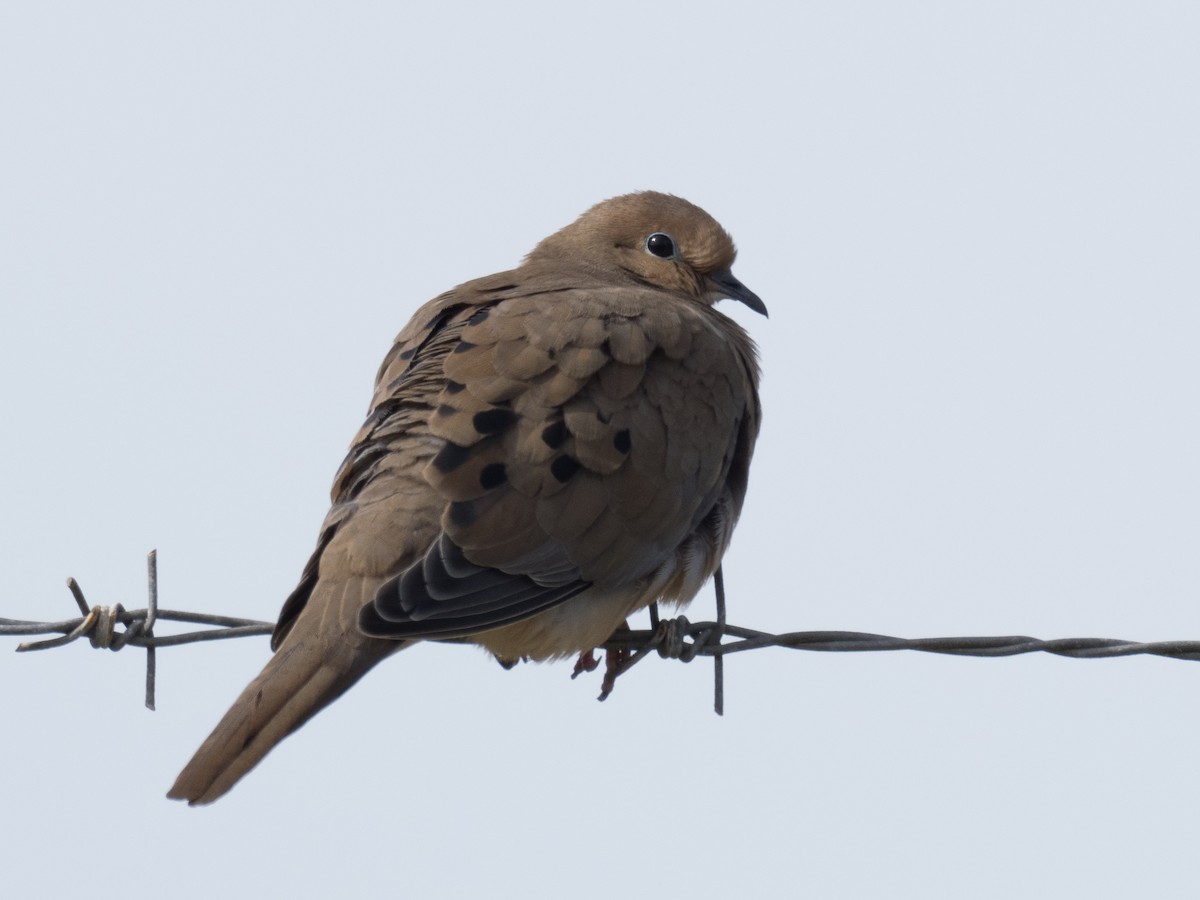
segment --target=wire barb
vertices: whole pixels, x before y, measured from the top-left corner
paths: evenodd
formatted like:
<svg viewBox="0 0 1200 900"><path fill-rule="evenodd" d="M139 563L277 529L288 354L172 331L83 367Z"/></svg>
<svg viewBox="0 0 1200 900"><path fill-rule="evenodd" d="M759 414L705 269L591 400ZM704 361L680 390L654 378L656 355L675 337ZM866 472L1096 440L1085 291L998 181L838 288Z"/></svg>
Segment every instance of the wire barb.
<svg viewBox="0 0 1200 900"><path fill-rule="evenodd" d="M86 636L94 648L117 651L128 645L144 648L147 652L145 704L148 709L155 710L156 664L156 648L209 640L268 634L272 632L274 624L249 619L158 609L157 554L153 549L147 556L148 582L148 606L144 609L126 610L121 604L89 606L81 587L73 577L68 579L67 586L82 614L79 618L55 622L38 622L0 618L0 635L33 635L58 634L62 636L39 641L27 641L18 645L17 652L39 651L66 645ZM159 619L214 626L212 629L159 637L152 632Z"/></svg>
<svg viewBox="0 0 1200 900"><path fill-rule="evenodd" d="M649 609L650 629L620 629L601 646L614 662L606 670L600 700L611 694L615 680L655 650L662 657L689 662L698 657L714 658L714 712L724 715L724 657L730 654L769 647L820 652L869 652L907 650L960 656L1003 657L1039 652L1077 659L1091 659L1147 655L1200 662L1200 641L1167 641L1146 643L1104 638L1071 638L1044 640L1026 636L906 638L847 631L804 631L774 634L727 624L723 574L719 567L714 576L717 621L693 622L682 616L663 620L655 603ZM146 707L155 709L156 648L204 641L272 634L274 623L242 618L196 613L158 608L156 550L148 555L148 607L126 611L121 604L89 606L78 583L72 578L66 583L82 615L58 622L38 622L0 618L0 635L60 635L46 640L24 642L17 646L17 652L51 649L87 637L92 646L117 651L129 645L147 649ZM210 626L203 630L160 636L153 634L159 620ZM574 674L595 669L581 662Z"/></svg>

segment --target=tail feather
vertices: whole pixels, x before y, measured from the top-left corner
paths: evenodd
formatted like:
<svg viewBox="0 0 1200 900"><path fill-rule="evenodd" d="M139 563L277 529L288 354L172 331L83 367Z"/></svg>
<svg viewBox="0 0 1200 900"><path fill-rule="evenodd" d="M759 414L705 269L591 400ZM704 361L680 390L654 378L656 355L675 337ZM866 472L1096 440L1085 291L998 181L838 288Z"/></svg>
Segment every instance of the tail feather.
<svg viewBox="0 0 1200 900"><path fill-rule="evenodd" d="M252 769L271 749L344 692L385 656L400 648L403 643L364 639L355 647L347 646L332 654L324 641L308 641L294 633L238 698L179 775L167 797L187 801L191 806L211 803L226 793L240 778Z"/></svg>

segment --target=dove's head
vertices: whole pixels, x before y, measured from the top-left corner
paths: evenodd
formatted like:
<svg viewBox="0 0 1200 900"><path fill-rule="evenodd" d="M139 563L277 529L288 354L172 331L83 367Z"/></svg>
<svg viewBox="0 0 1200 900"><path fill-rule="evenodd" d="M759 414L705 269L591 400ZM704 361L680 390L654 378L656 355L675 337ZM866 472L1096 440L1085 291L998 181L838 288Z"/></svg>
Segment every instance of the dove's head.
<svg viewBox="0 0 1200 900"><path fill-rule="evenodd" d="M731 274L736 251L732 238L711 215L680 197L648 191L618 196L597 204L568 226L542 241L528 257L528 263L547 262L561 264L569 261L599 273L611 273L616 280L640 283L685 294L710 304L724 298L735 299L764 315L768 312L762 300Z"/></svg>

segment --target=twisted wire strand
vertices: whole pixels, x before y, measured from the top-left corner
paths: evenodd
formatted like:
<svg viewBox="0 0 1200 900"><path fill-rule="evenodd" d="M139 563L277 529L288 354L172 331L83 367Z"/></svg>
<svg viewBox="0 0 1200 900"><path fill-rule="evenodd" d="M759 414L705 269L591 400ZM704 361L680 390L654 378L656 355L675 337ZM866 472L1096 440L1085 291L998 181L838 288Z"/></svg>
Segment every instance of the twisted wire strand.
<svg viewBox="0 0 1200 900"><path fill-rule="evenodd" d="M1077 659L1092 659L1147 655L1200 662L1200 641L1173 640L1147 643L1107 638L1067 638L1044 640L1022 635L1005 636L908 638L849 631L803 631L775 634L727 624L723 578L719 568L715 576L717 620L691 623L685 616L660 620L656 606L650 607L650 629L621 629L601 646L610 655L599 700L610 695L616 679L655 650L660 657L690 661L698 657L713 658L715 683L714 711L723 713L723 658L730 654L769 647L821 652L870 652L908 650L958 656L1003 657L1039 652ZM76 580L68 579L68 586L82 615L53 623L0 618L0 635L60 635L46 640L22 642L16 649L19 653L63 646L85 637L95 647L116 651L130 645L147 650L146 706L153 710L156 670L155 650L159 647L271 634L275 623L250 619L158 608L156 551L148 555L149 601L145 609L126 610L123 606L89 606ZM210 627L176 634L154 635L154 625L164 620ZM595 668L580 661L575 674Z"/></svg>
<svg viewBox="0 0 1200 900"><path fill-rule="evenodd" d="M673 620L685 645L692 649L692 656L717 657L743 651L770 647L823 652L854 652L911 650L949 655L984 657L1004 657L1040 652L1078 659L1109 658L1136 655L1150 655L1185 660L1200 660L1200 641L1137 642L1102 638L1070 638L1043 640L1027 636L943 637L908 639L870 633L843 631L803 631L775 634L729 625L724 626L724 635L740 639L717 644L708 642L708 635L716 630L717 622L691 622L682 616ZM633 649L654 641L656 632L652 630L635 630L612 638L605 647Z"/></svg>

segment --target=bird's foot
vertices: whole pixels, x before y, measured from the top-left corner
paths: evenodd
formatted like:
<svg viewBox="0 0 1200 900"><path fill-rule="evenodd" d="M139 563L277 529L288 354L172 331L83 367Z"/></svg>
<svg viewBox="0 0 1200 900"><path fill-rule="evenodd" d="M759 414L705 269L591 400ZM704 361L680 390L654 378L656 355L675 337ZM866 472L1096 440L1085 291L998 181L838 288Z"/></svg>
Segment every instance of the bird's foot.
<svg viewBox="0 0 1200 900"><path fill-rule="evenodd" d="M605 672L602 683L602 691L598 698L602 702L613 692L616 679L624 670L632 655L628 648L605 648ZM593 648L582 652L575 664L571 677L574 679L583 673L595 671L600 665ZM630 631L629 623L623 622L614 632L614 636Z"/></svg>
<svg viewBox="0 0 1200 900"><path fill-rule="evenodd" d="M602 690L597 700L604 701L612 693L617 678L623 671L631 656L631 651L625 648L618 649L607 649L605 655L605 673L602 683ZM623 626L627 631L629 626Z"/></svg>
<svg viewBox="0 0 1200 900"><path fill-rule="evenodd" d="M581 674L587 672L593 672L599 665L599 661L595 658L594 649L590 649L581 653L575 664L571 677L573 680Z"/></svg>

